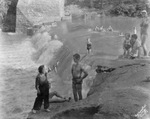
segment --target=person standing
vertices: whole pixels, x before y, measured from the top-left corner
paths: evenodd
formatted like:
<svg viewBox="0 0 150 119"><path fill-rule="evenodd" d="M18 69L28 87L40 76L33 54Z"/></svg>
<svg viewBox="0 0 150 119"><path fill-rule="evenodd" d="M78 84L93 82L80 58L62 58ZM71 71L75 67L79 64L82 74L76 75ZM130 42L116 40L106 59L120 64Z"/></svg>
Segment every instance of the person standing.
<svg viewBox="0 0 150 119"><path fill-rule="evenodd" d="M130 53L131 48L130 39L130 33L126 33L125 36L125 38L123 44L124 53L123 54L123 58L128 58Z"/></svg>
<svg viewBox="0 0 150 119"><path fill-rule="evenodd" d="M47 112L51 111L47 108L49 108L49 92L50 84L47 78L47 76L46 67L44 65L40 65L42 66L39 66L38 70L39 72L36 78L35 85L35 87L37 91L37 97L36 97L32 111L32 113L36 113L36 111L41 109L42 104L44 101L44 108L46 112ZM50 68L48 72L52 71L50 70Z"/></svg>
<svg viewBox="0 0 150 119"><path fill-rule="evenodd" d="M87 54L90 54L92 51L92 43L90 38L88 38L87 41Z"/></svg>
<svg viewBox="0 0 150 119"><path fill-rule="evenodd" d="M148 11L144 10L140 13L142 13L142 18L143 16L142 21L142 22L140 26L141 28L140 32L141 38L141 44L144 54L144 56L148 56L148 53L146 43L148 39L148 33L149 21L148 17L147 12Z"/></svg>
<svg viewBox="0 0 150 119"><path fill-rule="evenodd" d="M72 66L72 71L71 69L72 75L72 87L73 91L74 99L77 103L78 100L82 100L82 87L83 79L85 79L88 75L88 74L82 67L80 63L80 55L77 53L73 55L74 62L75 62Z"/></svg>

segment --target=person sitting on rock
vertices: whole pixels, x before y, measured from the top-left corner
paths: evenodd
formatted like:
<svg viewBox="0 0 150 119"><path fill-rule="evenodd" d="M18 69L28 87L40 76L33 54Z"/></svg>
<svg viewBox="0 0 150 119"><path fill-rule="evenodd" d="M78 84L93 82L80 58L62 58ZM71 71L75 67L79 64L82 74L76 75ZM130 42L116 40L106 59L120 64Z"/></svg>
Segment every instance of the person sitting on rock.
<svg viewBox="0 0 150 119"><path fill-rule="evenodd" d="M80 61L80 55L77 53L73 55L73 59L75 63L72 65L72 71L71 69L72 75L72 84L74 99L75 101L82 100L82 87L83 79L85 79L88 75L88 74L82 67L79 61Z"/></svg>
<svg viewBox="0 0 150 119"><path fill-rule="evenodd" d="M92 50L92 43L89 37L87 40L87 53L90 54Z"/></svg>
<svg viewBox="0 0 150 119"><path fill-rule="evenodd" d="M135 34L134 33L131 37L131 38L130 42L131 46L130 58L132 59L136 58L140 58L141 54L141 44L139 40L138 41L138 36Z"/></svg>
<svg viewBox="0 0 150 119"><path fill-rule="evenodd" d="M49 82L47 78L47 76L46 67L44 65L40 65L42 66L39 66L38 70L39 72L36 78L35 87L37 91L37 97L36 97L32 111L34 113L36 113L36 111L41 109L42 103L44 100L44 107L45 111L49 112L50 111L49 108L49 89L50 87ZM52 71L50 69L49 68L48 72Z"/></svg>
<svg viewBox="0 0 150 119"><path fill-rule="evenodd" d="M125 39L123 43L123 47L124 51L123 58L128 58L130 53L131 46L130 41L130 33L126 33L125 35Z"/></svg>
<svg viewBox="0 0 150 119"><path fill-rule="evenodd" d="M52 92L50 92L49 95L49 101L50 103L57 102L63 102L68 101L68 103L71 99L71 97L67 98L60 95L58 92L54 91ZM54 96L60 98L58 99L52 99Z"/></svg>

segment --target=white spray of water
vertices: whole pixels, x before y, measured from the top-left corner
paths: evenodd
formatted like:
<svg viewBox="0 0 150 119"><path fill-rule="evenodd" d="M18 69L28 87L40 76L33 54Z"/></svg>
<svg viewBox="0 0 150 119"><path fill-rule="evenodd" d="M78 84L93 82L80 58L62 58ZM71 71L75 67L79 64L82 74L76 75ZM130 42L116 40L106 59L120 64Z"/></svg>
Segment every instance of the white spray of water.
<svg viewBox="0 0 150 119"><path fill-rule="evenodd" d="M52 39L48 32L43 32L45 33L39 33L35 35L32 39L32 41L33 45L36 50L36 51L33 56L33 58L37 63L41 64L45 64L45 65L49 64L51 60L54 56L55 52L64 44L58 40L52 40Z"/></svg>

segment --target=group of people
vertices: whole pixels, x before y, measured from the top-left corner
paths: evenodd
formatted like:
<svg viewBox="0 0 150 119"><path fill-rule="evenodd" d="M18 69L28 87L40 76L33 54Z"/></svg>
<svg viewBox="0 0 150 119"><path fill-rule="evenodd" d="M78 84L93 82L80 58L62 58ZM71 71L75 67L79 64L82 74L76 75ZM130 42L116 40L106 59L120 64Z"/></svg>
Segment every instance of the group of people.
<svg viewBox="0 0 150 119"><path fill-rule="evenodd" d="M32 111L34 113L41 109L42 104L44 101L44 108L46 112L49 112L49 100L54 96L61 98L64 101L70 101L71 98L68 98L68 99L62 96L58 93L55 91L50 93L49 91L51 87L51 83L48 80L48 73L52 71L52 69L50 68L46 68L46 66L45 65L41 65L40 67L39 65L38 72L39 72L37 76L36 77L35 83L35 87L37 91L37 97L36 97ZM88 73L82 67L80 63L80 55L77 53L73 55L74 65L73 63L71 71L72 75L72 87L74 99L77 103L78 100L82 100L82 85L83 81L88 75Z"/></svg>
<svg viewBox="0 0 150 119"><path fill-rule="evenodd" d="M94 31L101 32L106 32L106 31L103 26L99 27L97 25L94 29ZM107 31L112 32L114 31L112 27L110 25L107 29Z"/></svg>
<svg viewBox="0 0 150 119"><path fill-rule="evenodd" d="M135 58L140 58L142 55L142 49L143 51L144 57L150 56L149 55L146 44L147 43L148 35L149 20L148 19L146 10L144 10L142 11L142 15L143 17L142 22L140 26L141 27L140 34L140 38L138 38L137 32L135 27L134 30L134 34L131 35L130 33L126 33L125 35L125 39L123 45L124 52L123 57L124 58L134 59Z"/></svg>
<svg viewBox="0 0 150 119"><path fill-rule="evenodd" d="M36 97L32 111L34 113L36 113L36 111L41 109L42 104L44 101L44 107L45 111L49 112L49 99L53 97L54 96L58 97L64 100L65 101L69 101L70 99L69 97L68 99L60 95L55 91L50 93L49 91L51 88L51 84L48 80L48 73L53 71L52 70L50 67L47 71L46 68L46 66L42 65L38 68L38 75L36 76L35 87L37 91L37 97ZM148 24L147 12L144 10L143 9L142 14L144 18L141 24L141 42L138 37L135 30L134 34L126 33L125 35L125 39L123 44L124 52L123 57L133 59L141 56L141 50L142 48L144 52L144 56L147 56L148 54L146 46L146 43L148 36L147 30L149 25ZM73 55L73 57L74 63L73 63L71 71L72 75L72 88L74 99L77 103L78 100L82 100L82 85L83 81L88 75L88 74L82 66L80 62L81 60L80 55L77 53ZM92 49L92 43L89 37L87 40L87 54L90 54ZM55 71L57 67L55 67L54 69ZM110 27L110 31L112 30ZM57 65L60 63L58 62L56 63L58 63ZM57 39L57 36L56 37Z"/></svg>
<svg viewBox="0 0 150 119"><path fill-rule="evenodd" d="M124 58L126 58L133 59L137 57L138 59L140 56L140 46L141 46L139 41L138 38L137 34L134 34L130 35L130 33L126 33L125 35L125 39L123 45L124 52L123 57Z"/></svg>

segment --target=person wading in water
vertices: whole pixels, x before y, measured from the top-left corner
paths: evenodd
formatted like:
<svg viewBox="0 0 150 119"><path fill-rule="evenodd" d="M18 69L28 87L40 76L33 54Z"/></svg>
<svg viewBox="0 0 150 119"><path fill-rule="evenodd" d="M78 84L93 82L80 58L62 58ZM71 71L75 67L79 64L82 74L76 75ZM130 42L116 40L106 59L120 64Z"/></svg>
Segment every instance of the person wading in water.
<svg viewBox="0 0 150 119"><path fill-rule="evenodd" d="M141 37L141 44L144 54L144 56L148 56L148 52L147 49L146 44L148 37L148 33L149 21L148 17L147 12L148 11L144 10L140 13L142 13L142 17L143 17L141 25L140 24L141 29L140 33Z"/></svg>
<svg viewBox="0 0 150 119"><path fill-rule="evenodd" d="M91 54L92 50L92 43L90 38L88 38L87 41L87 54Z"/></svg>

